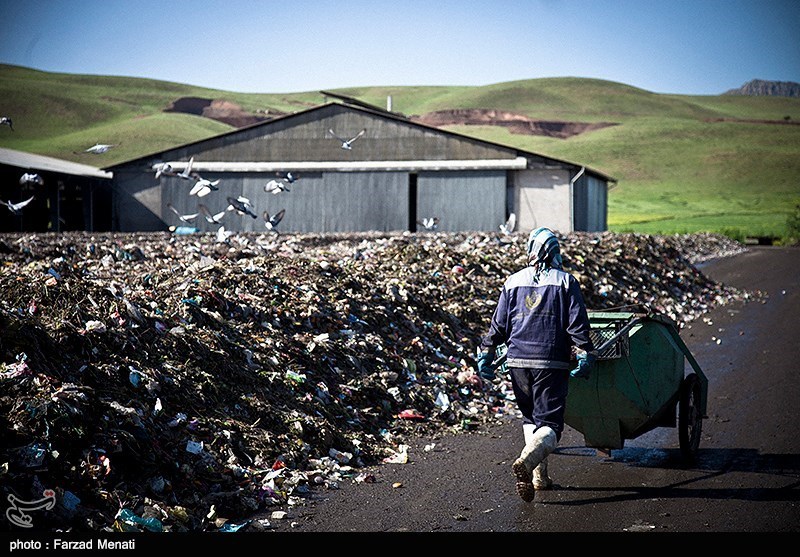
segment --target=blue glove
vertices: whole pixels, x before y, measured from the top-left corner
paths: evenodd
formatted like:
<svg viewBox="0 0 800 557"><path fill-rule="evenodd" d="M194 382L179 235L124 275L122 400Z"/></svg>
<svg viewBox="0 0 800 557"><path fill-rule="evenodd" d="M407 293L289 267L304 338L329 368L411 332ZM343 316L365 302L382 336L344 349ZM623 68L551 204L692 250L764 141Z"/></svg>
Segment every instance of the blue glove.
<svg viewBox="0 0 800 557"><path fill-rule="evenodd" d="M478 373L482 379L492 380L496 377L494 369L492 369L492 364L494 359L495 353L494 351L484 351L479 354L477 359Z"/></svg>
<svg viewBox="0 0 800 557"><path fill-rule="evenodd" d="M591 373L597 358L594 354L586 352L578 356L578 366L569 373L571 377L587 379Z"/></svg>

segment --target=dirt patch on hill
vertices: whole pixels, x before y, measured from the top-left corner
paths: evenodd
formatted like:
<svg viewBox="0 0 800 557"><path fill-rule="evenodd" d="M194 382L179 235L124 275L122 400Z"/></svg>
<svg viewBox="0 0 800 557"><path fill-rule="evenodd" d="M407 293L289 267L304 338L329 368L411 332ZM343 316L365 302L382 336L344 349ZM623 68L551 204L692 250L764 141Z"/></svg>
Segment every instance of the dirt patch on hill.
<svg viewBox="0 0 800 557"><path fill-rule="evenodd" d="M220 99L213 99L194 97L184 97L174 100L163 112L175 112L191 114L202 116L226 123L238 128L269 120L284 114L278 111L269 110L259 111L255 114L243 110L241 106L232 102Z"/></svg>
<svg viewBox="0 0 800 557"><path fill-rule="evenodd" d="M616 125L616 123L602 122L593 123L558 121L536 120L520 114L492 109L455 109L430 112L420 116L412 116L411 120L424 124L436 127L451 125L488 125L505 127L513 134L537 135L560 138L564 139L590 131Z"/></svg>
<svg viewBox="0 0 800 557"><path fill-rule="evenodd" d="M789 117L787 117L782 120L758 119L749 119L727 118L709 118L704 121L715 123L718 122L750 123L755 124L767 124L790 125L800 125L800 121L793 120Z"/></svg>

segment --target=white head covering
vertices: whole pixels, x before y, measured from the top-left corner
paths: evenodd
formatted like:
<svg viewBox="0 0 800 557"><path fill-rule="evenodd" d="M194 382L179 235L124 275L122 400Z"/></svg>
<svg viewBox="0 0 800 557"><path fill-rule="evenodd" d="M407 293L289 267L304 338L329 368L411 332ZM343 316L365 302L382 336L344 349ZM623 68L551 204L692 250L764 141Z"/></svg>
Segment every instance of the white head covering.
<svg viewBox="0 0 800 557"><path fill-rule="evenodd" d="M528 265L535 267L537 279L541 272L548 268L562 269L562 261L558 239L550 229L545 227L541 227L531 231L527 243Z"/></svg>

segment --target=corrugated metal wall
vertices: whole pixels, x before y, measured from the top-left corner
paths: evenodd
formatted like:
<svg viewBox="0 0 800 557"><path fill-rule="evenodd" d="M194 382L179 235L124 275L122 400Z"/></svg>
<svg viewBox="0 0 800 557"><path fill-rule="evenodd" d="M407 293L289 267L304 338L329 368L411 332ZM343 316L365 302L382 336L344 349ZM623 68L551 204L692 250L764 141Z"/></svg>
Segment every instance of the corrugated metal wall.
<svg viewBox="0 0 800 557"><path fill-rule="evenodd" d="M409 192L407 174L400 172L326 172L317 174L305 174L290 187L291 191L277 194L262 194L261 198L270 214L285 208L286 213L278 229L289 232L403 231L407 229Z"/></svg>
<svg viewBox="0 0 800 557"><path fill-rule="evenodd" d="M607 183L593 176L588 176L587 191L587 195L588 217L585 230L589 232L594 232L605 231L607 228Z"/></svg>
<svg viewBox="0 0 800 557"><path fill-rule="evenodd" d="M440 217L438 231L496 231L506 219L506 171L450 171L448 172L422 172L418 174L417 197L417 216L419 220L432 217Z"/></svg>
<svg viewBox="0 0 800 557"><path fill-rule="evenodd" d="M574 229L578 231L594 232L606 230L607 204L607 198L606 183L592 176L583 176L575 183L573 193Z"/></svg>
<svg viewBox="0 0 800 557"><path fill-rule="evenodd" d="M265 192L264 185L275 176L263 177L258 174L208 174L209 179L222 178L218 189L201 198L188 195L192 183L178 178L165 178L162 192L163 212L167 225L182 225L166 204L170 203L182 214L197 213L199 204L205 205L213 216L225 210L225 214L220 220L226 230L241 231L265 231L264 210L271 216L285 209L285 215L276 230L287 232L403 231L408 229L408 202L409 198L408 175L402 172L319 172L302 174L299 180L288 186L289 190L276 194ZM250 199L258 218L226 210L229 204L226 197ZM216 231L220 224L208 223L202 215L195 220L195 226L201 231Z"/></svg>

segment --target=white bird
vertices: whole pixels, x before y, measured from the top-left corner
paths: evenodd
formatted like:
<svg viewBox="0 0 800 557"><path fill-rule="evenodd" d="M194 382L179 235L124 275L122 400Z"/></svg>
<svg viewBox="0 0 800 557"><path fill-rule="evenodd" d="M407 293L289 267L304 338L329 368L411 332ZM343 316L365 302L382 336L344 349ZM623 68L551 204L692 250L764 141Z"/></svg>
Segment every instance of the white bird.
<svg viewBox="0 0 800 557"><path fill-rule="evenodd" d="M13 132L13 123L11 119L7 117L0 117L0 125L8 125Z"/></svg>
<svg viewBox="0 0 800 557"><path fill-rule="evenodd" d="M438 228L439 218L437 217L433 217L431 218L425 218L422 220L417 220L417 224L422 226L426 230L435 230Z"/></svg>
<svg viewBox="0 0 800 557"><path fill-rule="evenodd" d="M516 223L516 217L515 213L511 213L505 224L500 225L500 231L505 235L510 235L514 231Z"/></svg>
<svg viewBox="0 0 800 557"><path fill-rule="evenodd" d="M198 207L199 210L203 215L207 222L215 224L222 224L221 221L222 217L224 217L226 210L220 212L212 215L208 208L203 204L199 204Z"/></svg>
<svg viewBox="0 0 800 557"><path fill-rule="evenodd" d="M352 150L352 143L360 137L366 132L366 129L362 129L360 132L350 139L346 140L340 137L331 129L329 129L329 133L335 138L341 142L341 148L347 150Z"/></svg>
<svg viewBox="0 0 800 557"><path fill-rule="evenodd" d="M31 202L34 198L33 196L28 199L17 203L13 203L9 201L2 201L3 204L8 207L8 208L13 214L17 215L21 214L21 209Z"/></svg>
<svg viewBox="0 0 800 557"><path fill-rule="evenodd" d="M99 143L85 150L84 152L96 154L101 154L106 152L113 147L117 146L117 144L99 144Z"/></svg>
<svg viewBox="0 0 800 557"><path fill-rule="evenodd" d="M177 173L169 163L162 163L156 167L155 179L158 179L161 175L170 176L177 176Z"/></svg>
<svg viewBox="0 0 800 557"><path fill-rule="evenodd" d="M237 197L239 198L226 197L229 204L227 210L234 210L241 215L249 215L253 218L258 218L258 215L254 211L255 208L252 204L249 199L242 196Z"/></svg>
<svg viewBox="0 0 800 557"><path fill-rule="evenodd" d="M186 168L182 171L176 174L177 177L181 178L186 180L193 179L192 173L193 157L191 157L188 163Z"/></svg>
<svg viewBox="0 0 800 557"><path fill-rule="evenodd" d="M219 179L212 181L203 178L199 178L195 183L188 194L193 195L197 195L197 197L203 197L207 195L212 191L216 191L220 189L217 186L221 180Z"/></svg>
<svg viewBox="0 0 800 557"><path fill-rule="evenodd" d="M263 216L267 230L275 232L276 234L278 233L276 229L277 226L281 221L285 213L285 209L283 209L271 217L267 211L264 211Z"/></svg>
<svg viewBox="0 0 800 557"><path fill-rule="evenodd" d="M24 185L30 183L34 183L40 185L44 185L44 181L42 177L35 173L25 173L20 177L19 184Z"/></svg>
<svg viewBox="0 0 800 557"><path fill-rule="evenodd" d="M290 191L287 186L287 183L281 180L270 180L264 187L264 191L268 193L277 194L281 193L283 191Z"/></svg>
<svg viewBox="0 0 800 557"><path fill-rule="evenodd" d="M167 207L174 213L175 213L180 221L187 223L189 223L195 220L199 213L189 214L181 214L171 203L167 203Z"/></svg>
<svg viewBox="0 0 800 557"><path fill-rule="evenodd" d="M224 226L219 226L221 227L217 230L216 237L216 241L219 243L223 243L227 242L229 238L233 235L234 231L226 231Z"/></svg>

